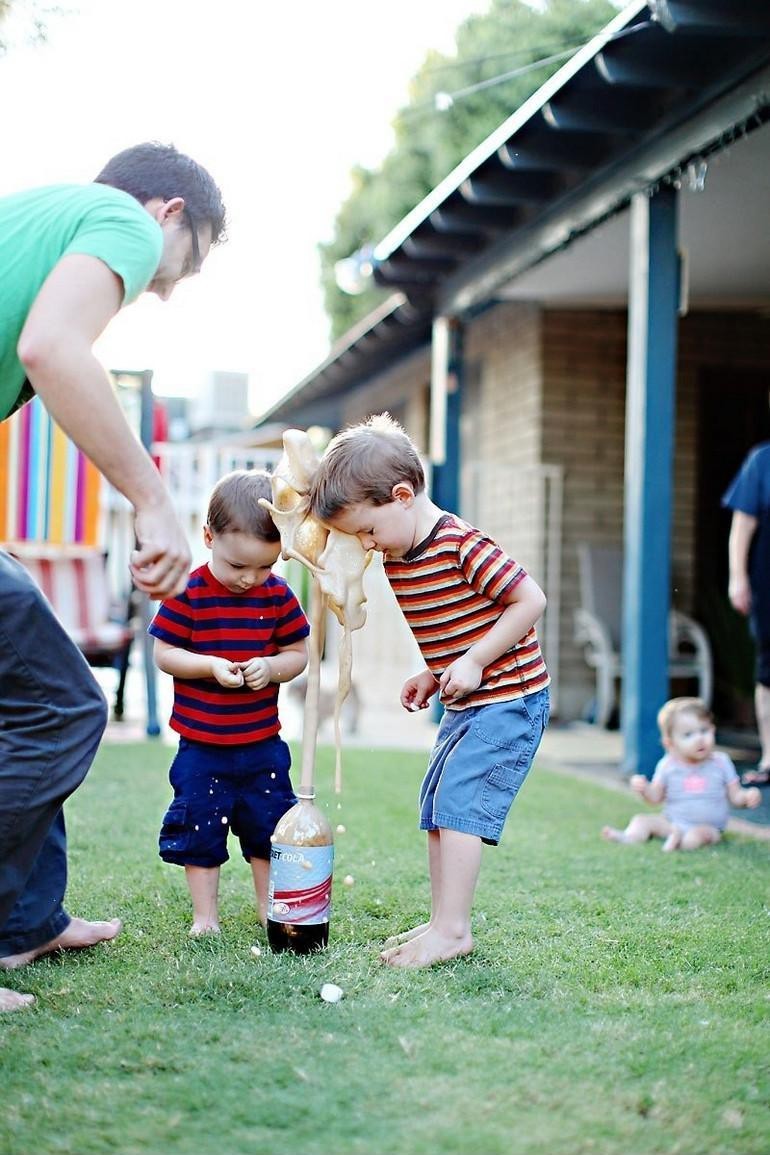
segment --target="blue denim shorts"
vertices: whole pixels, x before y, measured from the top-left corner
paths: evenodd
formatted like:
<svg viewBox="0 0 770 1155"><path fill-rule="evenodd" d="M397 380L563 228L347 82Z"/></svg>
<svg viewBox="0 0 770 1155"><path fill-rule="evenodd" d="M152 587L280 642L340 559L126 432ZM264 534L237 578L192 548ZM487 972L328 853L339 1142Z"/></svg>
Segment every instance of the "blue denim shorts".
<svg viewBox="0 0 770 1155"><path fill-rule="evenodd" d="M499 842L508 812L530 769L548 719L549 711L549 690L545 690L510 701L452 711L446 710L441 721L427 771L420 790L420 828L427 831L448 828L478 836L485 842L494 846Z"/></svg>
<svg viewBox="0 0 770 1155"><path fill-rule="evenodd" d="M164 817L159 840L159 854L164 861L182 865L216 867L228 860L227 840L230 831L237 836L245 859L270 857L270 838L279 819L296 801L289 777L290 752L286 743L278 736L254 744L235 746L215 746L180 738L179 749L169 773L175 796Z"/></svg>

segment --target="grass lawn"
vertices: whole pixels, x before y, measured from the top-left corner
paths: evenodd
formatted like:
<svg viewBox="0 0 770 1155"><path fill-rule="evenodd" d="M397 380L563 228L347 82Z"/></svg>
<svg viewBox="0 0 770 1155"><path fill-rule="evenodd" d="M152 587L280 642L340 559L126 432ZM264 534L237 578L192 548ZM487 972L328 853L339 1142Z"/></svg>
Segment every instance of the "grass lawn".
<svg viewBox="0 0 770 1155"><path fill-rule="evenodd" d="M36 1008L0 1018L0 1151L5 1155L119 1153L123 1155L297 1155L582 1154L762 1155L770 1150L768 1091L769 844L729 835L717 848L663 856L659 843L633 848L607 844L597 836L602 823L622 824L639 804L629 795L536 769L513 809L501 847L485 850L475 912L476 953L467 959L411 974L379 965L376 951L383 938L424 917L428 896L424 838L416 829L415 800L425 755L390 751L346 751L342 802L332 794L332 750L319 750L318 799L347 830L337 837L333 919L329 950L311 957L270 954L253 912L250 873L234 844L223 872L221 939L188 940L189 904L182 870L162 864L156 854L157 828L167 800L169 749L151 744L104 747L86 784L67 805L71 847L68 907L86 917L122 916L125 932L111 945L40 962L4 980L37 996ZM340 1004L324 1004L317 995L323 982L336 982L346 993Z"/></svg>

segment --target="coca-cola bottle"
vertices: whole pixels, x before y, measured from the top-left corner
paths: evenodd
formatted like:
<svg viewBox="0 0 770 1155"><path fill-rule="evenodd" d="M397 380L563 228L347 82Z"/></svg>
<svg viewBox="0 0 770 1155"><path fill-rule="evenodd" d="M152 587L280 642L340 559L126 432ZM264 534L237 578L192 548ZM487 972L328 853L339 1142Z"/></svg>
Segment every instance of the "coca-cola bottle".
<svg viewBox="0 0 770 1155"><path fill-rule="evenodd" d="M332 829L325 815L314 803L315 791L311 789L297 792L298 801L279 821L272 836L268 899L267 937L272 950L277 952L289 950L300 955L325 948L328 942L334 849Z"/></svg>

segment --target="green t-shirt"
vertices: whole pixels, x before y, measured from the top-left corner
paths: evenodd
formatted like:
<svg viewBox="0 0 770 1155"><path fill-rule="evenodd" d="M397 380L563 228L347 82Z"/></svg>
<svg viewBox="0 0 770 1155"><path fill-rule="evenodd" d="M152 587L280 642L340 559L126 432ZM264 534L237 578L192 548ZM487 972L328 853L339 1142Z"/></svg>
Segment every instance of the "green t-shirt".
<svg viewBox="0 0 770 1155"><path fill-rule="evenodd" d="M157 222L133 196L109 186L90 184L49 186L0 197L0 421L14 409L27 375L15 352L19 338L34 300L48 275L63 256L72 253L87 254L102 260L124 283L123 305L128 304L147 288L158 268L162 253L162 232Z"/></svg>

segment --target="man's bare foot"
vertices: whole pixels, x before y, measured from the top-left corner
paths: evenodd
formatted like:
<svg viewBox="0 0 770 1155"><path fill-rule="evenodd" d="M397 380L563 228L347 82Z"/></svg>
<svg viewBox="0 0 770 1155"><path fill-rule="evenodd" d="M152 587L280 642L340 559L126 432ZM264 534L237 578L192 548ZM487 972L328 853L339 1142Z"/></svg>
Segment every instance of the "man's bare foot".
<svg viewBox="0 0 770 1155"><path fill-rule="evenodd" d="M110 940L116 937L122 928L122 921L116 918L106 921L97 921L93 922L73 917L69 924L61 934L47 943L31 950L19 954L0 957L0 968L13 969L27 965L43 955L62 950L77 949L85 949Z"/></svg>
<svg viewBox="0 0 770 1155"><path fill-rule="evenodd" d="M34 997L30 994L24 994L5 988L0 988L0 1013L5 1012L10 1012L22 1009L34 1003Z"/></svg>
<svg viewBox="0 0 770 1155"><path fill-rule="evenodd" d="M195 920L192 925L189 932L189 937L194 938L206 935L218 935L221 933L219 924L210 920Z"/></svg>
<svg viewBox="0 0 770 1155"><path fill-rule="evenodd" d="M628 842L624 831L610 826L604 826L601 831L601 835L605 840L622 843Z"/></svg>
<svg viewBox="0 0 770 1155"><path fill-rule="evenodd" d="M385 941L383 945L383 951L396 947L426 932L430 928L430 923L426 922L400 934L389 936Z"/></svg>
<svg viewBox="0 0 770 1155"><path fill-rule="evenodd" d="M424 933L415 937L400 945L380 953L380 960L390 966L405 968L414 968L425 967L470 954L474 948L474 942L470 932L458 938L445 936L431 928Z"/></svg>

